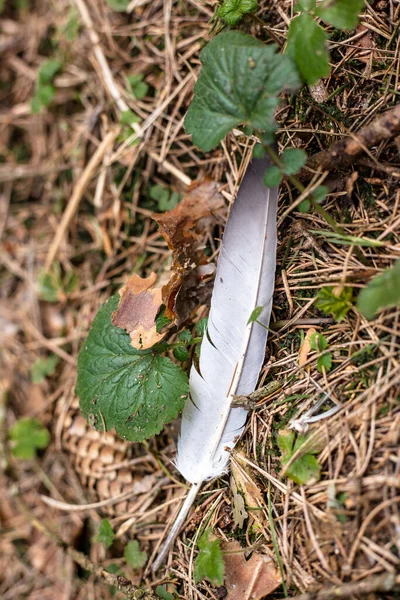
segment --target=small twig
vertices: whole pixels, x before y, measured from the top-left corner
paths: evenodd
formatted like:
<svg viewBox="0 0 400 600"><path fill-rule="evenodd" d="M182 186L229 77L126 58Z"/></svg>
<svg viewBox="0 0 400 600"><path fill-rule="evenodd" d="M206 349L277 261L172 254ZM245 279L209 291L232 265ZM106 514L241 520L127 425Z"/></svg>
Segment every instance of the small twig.
<svg viewBox="0 0 400 600"><path fill-rule="evenodd" d="M48 253L45 264L45 271L49 270L54 260L67 229L78 208L80 201L95 170L102 160L105 152L113 142L117 136L120 128L116 127L109 131L107 135L99 145L80 177L73 191L72 195L64 212L60 223Z"/></svg>
<svg viewBox="0 0 400 600"><path fill-rule="evenodd" d="M306 167L300 171L298 178L308 180L312 174L308 169L312 171L321 170L335 171L347 167L352 164L361 153L374 146L399 134L400 132L400 103L390 110L380 115L369 124L361 129L358 133L344 138L334 144L329 148L309 157Z"/></svg>
<svg viewBox="0 0 400 600"><path fill-rule="evenodd" d="M334 600L340 598L349 598L355 595L367 595L376 592L386 592L400 588L400 576L388 572L382 575L371 577L362 581L345 583L341 585L337 585L314 592L307 593L296 596L296 600Z"/></svg>
<svg viewBox="0 0 400 600"><path fill-rule="evenodd" d="M259 389L247 395L233 395L231 406L236 408L237 407L242 407L248 410L255 409L258 402L270 396L282 387L282 383L277 381L273 381L268 383Z"/></svg>

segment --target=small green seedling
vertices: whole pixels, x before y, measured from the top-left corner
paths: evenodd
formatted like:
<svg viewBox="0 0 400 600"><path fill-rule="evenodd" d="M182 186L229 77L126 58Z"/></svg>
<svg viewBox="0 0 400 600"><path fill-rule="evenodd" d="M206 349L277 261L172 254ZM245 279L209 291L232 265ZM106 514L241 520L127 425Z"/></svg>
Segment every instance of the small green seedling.
<svg viewBox="0 0 400 600"><path fill-rule="evenodd" d="M126 561L128 565L134 569L139 569L143 567L146 563L148 556L146 552L140 551L139 543L136 539L128 543L125 547L124 552L124 556Z"/></svg>
<svg viewBox="0 0 400 600"><path fill-rule="evenodd" d="M31 459L35 458L38 450L42 450L46 448L50 441L50 433L37 419L23 418L17 421L11 428L9 432L9 438L11 442L11 447L12 453L16 458L25 459Z"/></svg>
<svg viewBox="0 0 400 600"><path fill-rule="evenodd" d="M305 451L296 459L292 462L286 470L287 477L297 483L302 485L319 479L320 475L321 467L317 459L314 455L320 450L307 447L306 443L309 435L297 435L294 431L285 430L278 433L278 445L282 455L282 465L285 466L289 461L296 451L300 449L304 444Z"/></svg>
<svg viewBox="0 0 400 600"><path fill-rule="evenodd" d="M324 352L328 346L328 342L326 338L323 334L319 333L314 333L310 338L310 345L311 349L319 353L323 353L319 357L317 361L317 367L320 373L324 370L329 371L332 367L332 356L331 352Z"/></svg>
<svg viewBox="0 0 400 600"><path fill-rule="evenodd" d="M337 322L341 322L346 316L349 311L352 307L352 301L353 293L352 288L342 286L334 288L330 286L328 286L321 289L318 294L316 302L316 307L323 311L327 315L331 314Z"/></svg>
<svg viewBox="0 0 400 600"><path fill-rule="evenodd" d="M207 529L199 539L197 544L200 551L195 561L194 576L196 583L206 579L215 585L221 586L223 582L225 566L219 539L211 539L212 529Z"/></svg>
<svg viewBox="0 0 400 600"><path fill-rule="evenodd" d="M97 542L105 545L106 548L109 548L113 543L115 536L114 531L110 522L108 519L103 519L100 523L98 530L97 538Z"/></svg>
<svg viewBox="0 0 400 600"><path fill-rule="evenodd" d="M31 109L32 113L39 113L43 109L48 107L54 99L56 93L56 89L52 83L55 77L62 67L62 64L59 60L51 59L47 61L40 67L35 89L35 93L31 101Z"/></svg>
<svg viewBox="0 0 400 600"><path fill-rule="evenodd" d="M40 383L47 377L53 374L59 361L59 357L53 354L46 358L38 358L32 366L30 371L31 375L31 379L33 383Z"/></svg>

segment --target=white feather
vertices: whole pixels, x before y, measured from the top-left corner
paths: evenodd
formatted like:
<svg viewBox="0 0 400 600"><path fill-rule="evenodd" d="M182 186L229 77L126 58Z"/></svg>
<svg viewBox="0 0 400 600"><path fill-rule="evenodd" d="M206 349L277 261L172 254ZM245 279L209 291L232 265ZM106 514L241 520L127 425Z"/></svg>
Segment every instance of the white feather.
<svg viewBox="0 0 400 600"><path fill-rule="evenodd" d="M229 216L223 238L217 269L208 324L208 331L202 341L198 371L193 365L190 376L190 399L184 407L176 464L178 469L188 482L194 484L168 537L164 549L172 542L189 509L202 482L220 475L227 469L229 454L224 448L233 448L245 425L247 412L240 408L231 409L232 396L238 394L249 394L255 389L264 358L268 330L256 323L247 324L252 311L259 306L264 307L258 321L268 326L271 312L275 275L277 234L276 225L277 189L270 190L265 187L263 176L268 165L266 159L253 160L248 168ZM153 565L156 570L164 555L164 550Z"/></svg>

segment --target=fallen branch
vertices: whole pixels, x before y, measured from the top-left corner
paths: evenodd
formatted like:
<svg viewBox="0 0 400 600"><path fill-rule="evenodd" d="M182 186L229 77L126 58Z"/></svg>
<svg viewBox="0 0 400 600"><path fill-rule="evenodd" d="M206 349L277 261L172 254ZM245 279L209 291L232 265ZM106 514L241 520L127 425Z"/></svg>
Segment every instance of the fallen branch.
<svg viewBox="0 0 400 600"><path fill-rule="evenodd" d="M400 132L400 103L393 108L380 115L365 127L361 128L357 134L353 134L340 140L329 148L318 153L310 157L307 162L307 168L302 169L299 174L299 179L310 179L312 174L311 171L335 171L347 167L354 162L361 153L374 146L399 134Z"/></svg>
<svg viewBox="0 0 400 600"><path fill-rule="evenodd" d="M400 577L393 573L386 572L385 574L368 578L362 581L346 583L341 585L337 585L317 591L296 596L296 600L334 600L342 598L351 598L353 594L360 595L367 595L376 592L387 592L396 589L400 589Z"/></svg>

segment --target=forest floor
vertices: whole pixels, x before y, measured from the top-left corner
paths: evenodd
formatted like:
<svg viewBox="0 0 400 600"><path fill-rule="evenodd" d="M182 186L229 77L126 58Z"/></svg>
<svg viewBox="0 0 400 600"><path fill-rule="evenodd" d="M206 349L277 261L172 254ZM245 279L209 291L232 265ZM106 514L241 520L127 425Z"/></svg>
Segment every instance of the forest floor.
<svg viewBox="0 0 400 600"><path fill-rule="evenodd" d="M82 556L139 586L150 586L165 598L224 599L227 588L193 582L193 559L198 530L209 522L217 538L266 555L285 581L267 596L274 599L314 592L313 598L328 598L332 586L340 586L342 597L395 599L399 596L400 546L400 308L387 309L367 322L353 304L361 287L400 258L400 138L387 140L365 151L346 171L319 173L309 185L328 180L331 191L323 206L346 235L332 239L330 225L315 211L298 212L297 194L285 180L281 186L278 221L278 261L271 327L260 385L276 384L251 413L242 440L233 453L236 487L247 489L248 519L235 525L237 494L229 474L205 485L164 567L153 575L150 566L187 489L173 466L177 435L176 422L146 444L128 444L89 429L77 410L74 394L77 354L99 307L124 284L130 274L166 273L171 255L150 214L174 206L191 182L207 174L220 183L227 205L234 197L255 142L239 132L229 135L217 149L205 155L193 146L183 124L216 3L212 1L132 0L128 14L115 11L103 0L6 0L0 25L1 71L0 154L0 346L0 433L4 472L0 480L0 597L4 600L62 600L126 598L127 594L109 586L82 564ZM279 150L298 146L311 155L356 132L400 101L400 3L396 0L368 2L357 31L334 34L330 41L332 73L317 89L303 88L296 98L284 99L277 113ZM318 412L340 406L337 414L310 425L310 450L320 467L320 474L303 486L286 476L277 442L278 434L320 400L324 401ZM10 428L22 417L37 418L51 433L50 445L31 460L16 459L8 454ZM250 29L260 37L284 45L293 9L291 0L262 0L259 13L266 26L255 20ZM315 307L316 294L325 286L352 291L351 308L339 323ZM124 548L129 540L137 540L148 558L144 567L134 570L124 561ZM318 370L318 354L306 346L312 329L323 334L330 364ZM106 514L116 534L110 550L96 540L99 523ZM55 73L38 83L39 68L50 59L59 61ZM127 107L139 118L141 135L120 120ZM204 305L188 326L207 313ZM236 572L244 578L248 562Z"/></svg>

